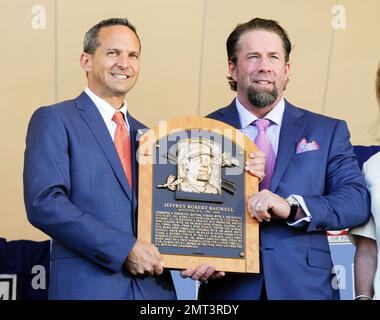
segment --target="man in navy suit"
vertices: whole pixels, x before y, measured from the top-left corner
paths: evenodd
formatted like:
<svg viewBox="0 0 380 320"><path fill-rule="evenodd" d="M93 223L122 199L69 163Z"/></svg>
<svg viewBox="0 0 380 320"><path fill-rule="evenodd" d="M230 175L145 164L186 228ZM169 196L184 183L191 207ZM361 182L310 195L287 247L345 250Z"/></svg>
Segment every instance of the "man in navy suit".
<svg viewBox="0 0 380 320"><path fill-rule="evenodd" d="M261 270L259 274L252 275L240 274L228 274L222 278L202 283L199 293L200 299L339 299L339 291L332 286L332 263L326 231L343 229L363 224L369 219L369 202L368 193L349 140L350 137L346 122L310 112L293 106L284 99L283 94L287 84L290 71L289 57L291 49L291 44L286 32L276 21L256 18L248 22L238 25L229 36L227 42L228 65L230 74L229 81L232 90L237 91L237 96L231 104L210 114L209 117L229 124L241 130L255 142L260 126L255 127L261 118L270 125L263 134L268 141L275 161L273 174L266 172L270 179L268 186L250 198L248 204L251 215L260 222L260 252Z"/></svg>
<svg viewBox="0 0 380 320"><path fill-rule="evenodd" d="M24 198L29 221L52 238L51 265L49 299L175 299L176 295L169 270L164 270L162 258L156 247L152 244L136 239L137 184L138 180L136 156L137 146L137 132L145 127L128 113L125 96L137 81L140 65L140 40L133 25L126 19L115 18L102 21L90 29L85 35L83 52L79 60L87 76L87 87L77 98L39 109L32 116L27 133L24 172ZM117 130L129 133L130 149L130 153L122 151L120 159L116 140ZM201 266L188 272L198 279L207 279L214 271L213 267ZM113 117L117 112L121 120L118 124Z"/></svg>

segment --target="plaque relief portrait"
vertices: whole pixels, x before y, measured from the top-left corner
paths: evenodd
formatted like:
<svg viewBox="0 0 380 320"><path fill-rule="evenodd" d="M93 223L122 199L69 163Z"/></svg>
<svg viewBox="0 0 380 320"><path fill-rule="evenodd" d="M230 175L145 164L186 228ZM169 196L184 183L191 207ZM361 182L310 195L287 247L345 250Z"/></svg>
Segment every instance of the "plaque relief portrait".
<svg viewBox="0 0 380 320"><path fill-rule="evenodd" d="M217 143L211 140L201 139L184 139L178 142L178 168L178 178L181 182L177 185L178 191L195 193L212 194L221 194L221 146Z"/></svg>

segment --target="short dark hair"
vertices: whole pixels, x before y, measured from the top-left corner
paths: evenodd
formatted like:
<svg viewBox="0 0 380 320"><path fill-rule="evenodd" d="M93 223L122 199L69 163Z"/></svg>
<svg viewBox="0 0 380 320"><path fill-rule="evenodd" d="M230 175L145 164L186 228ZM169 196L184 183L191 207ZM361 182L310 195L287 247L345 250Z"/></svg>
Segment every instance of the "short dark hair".
<svg viewBox="0 0 380 320"><path fill-rule="evenodd" d="M288 62L290 54L292 47L291 43L286 31L281 27L277 21L273 20L263 19L259 18L255 18L245 23L238 24L229 36L226 42L228 60L235 64L237 63L237 54L239 50L239 41L242 35L248 32L255 30L262 30L272 32L276 34L281 38L284 50L285 56L285 61ZM237 91L237 84L230 75L229 77L227 77L230 87L233 91Z"/></svg>
<svg viewBox="0 0 380 320"><path fill-rule="evenodd" d="M90 54L94 54L96 50L100 45L98 38L99 33L102 28L119 25L127 27L133 31L138 39L141 47L141 43L136 30L135 26L129 22L128 18L111 18L109 19L103 20L98 23L89 29L86 33L84 37L83 46L83 52Z"/></svg>

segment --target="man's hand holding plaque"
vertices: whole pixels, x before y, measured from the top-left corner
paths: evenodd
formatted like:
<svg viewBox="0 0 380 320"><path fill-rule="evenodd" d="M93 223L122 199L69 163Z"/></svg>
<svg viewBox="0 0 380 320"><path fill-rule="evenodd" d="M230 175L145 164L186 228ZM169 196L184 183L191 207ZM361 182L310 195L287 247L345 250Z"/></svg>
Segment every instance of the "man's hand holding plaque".
<svg viewBox="0 0 380 320"><path fill-rule="evenodd" d="M135 243L130 252L127 258L124 263L125 268L133 275L158 275L162 274L164 265L163 259L156 246L150 243L143 240L138 239Z"/></svg>

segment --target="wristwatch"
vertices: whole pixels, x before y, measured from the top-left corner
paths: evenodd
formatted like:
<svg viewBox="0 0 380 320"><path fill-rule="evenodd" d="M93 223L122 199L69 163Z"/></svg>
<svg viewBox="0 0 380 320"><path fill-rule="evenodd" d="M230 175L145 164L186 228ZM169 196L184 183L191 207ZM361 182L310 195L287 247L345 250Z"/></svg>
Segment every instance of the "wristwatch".
<svg viewBox="0 0 380 320"><path fill-rule="evenodd" d="M294 196L290 195L289 197L285 199L289 205L290 207L290 212L289 216L284 220L289 223L293 223L295 219L296 215L297 212L300 205L296 198Z"/></svg>

